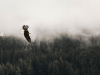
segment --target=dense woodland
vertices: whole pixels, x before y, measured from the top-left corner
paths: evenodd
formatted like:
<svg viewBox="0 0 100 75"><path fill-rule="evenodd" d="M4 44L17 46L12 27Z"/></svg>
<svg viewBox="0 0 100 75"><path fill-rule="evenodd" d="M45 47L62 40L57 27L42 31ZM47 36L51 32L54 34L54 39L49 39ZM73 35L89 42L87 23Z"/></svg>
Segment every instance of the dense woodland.
<svg viewBox="0 0 100 75"><path fill-rule="evenodd" d="M40 42L39 46L35 40L35 45L31 44L28 44L27 41L19 38L11 37L0 37L0 75L100 75L100 46L99 41L100 43L99 37L91 38L89 39L89 43L87 42L82 41L80 37L80 39L73 39L66 37L62 36L62 37L58 39L54 39L54 42L52 42L40 41Z"/></svg>

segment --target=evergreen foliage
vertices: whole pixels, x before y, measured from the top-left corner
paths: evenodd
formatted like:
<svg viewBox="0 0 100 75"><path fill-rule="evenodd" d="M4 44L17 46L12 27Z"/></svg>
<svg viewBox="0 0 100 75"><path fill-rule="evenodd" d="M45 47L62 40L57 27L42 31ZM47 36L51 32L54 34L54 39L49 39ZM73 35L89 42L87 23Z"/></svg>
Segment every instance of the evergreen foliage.
<svg viewBox="0 0 100 75"><path fill-rule="evenodd" d="M34 44L29 44L25 42L21 39L13 37L0 37L0 75L100 75L100 47L97 38L92 38L90 39L91 45L87 47L85 43L79 40L72 39L67 37L63 37L60 39L55 39L53 43L50 43L42 41L41 41L39 46L37 43L33 45Z"/></svg>

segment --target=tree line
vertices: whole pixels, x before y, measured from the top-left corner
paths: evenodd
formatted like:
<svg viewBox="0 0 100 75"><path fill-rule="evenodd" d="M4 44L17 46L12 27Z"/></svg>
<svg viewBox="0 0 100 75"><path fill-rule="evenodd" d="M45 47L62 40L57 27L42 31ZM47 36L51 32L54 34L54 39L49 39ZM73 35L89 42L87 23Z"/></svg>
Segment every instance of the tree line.
<svg viewBox="0 0 100 75"><path fill-rule="evenodd" d="M26 43L28 42L24 40L19 38L11 37L0 37L0 75L100 75L100 55L100 48L98 40L100 38L92 38L90 39L91 45L87 46L87 44L81 40L75 39L73 39L66 37L63 36L59 39L56 38L52 43L44 41L40 41L40 42L39 46L36 41L34 45L32 44Z"/></svg>

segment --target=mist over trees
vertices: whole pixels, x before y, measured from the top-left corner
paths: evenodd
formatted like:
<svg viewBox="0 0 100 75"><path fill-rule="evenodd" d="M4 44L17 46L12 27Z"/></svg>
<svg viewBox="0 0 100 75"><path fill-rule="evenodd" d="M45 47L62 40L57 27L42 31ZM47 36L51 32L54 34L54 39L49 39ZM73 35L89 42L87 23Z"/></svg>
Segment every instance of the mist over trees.
<svg viewBox="0 0 100 75"><path fill-rule="evenodd" d="M34 45L28 43L24 40L19 38L11 37L0 37L0 75L100 75L100 50L99 37L97 37L93 38L93 37L89 39L90 41L90 45L87 46L87 43L82 41L82 40L68 38L68 37L63 36L59 39L54 39L54 42L50 43L51 42L40 41L40 45L38 45L36 41Z"/></svg>

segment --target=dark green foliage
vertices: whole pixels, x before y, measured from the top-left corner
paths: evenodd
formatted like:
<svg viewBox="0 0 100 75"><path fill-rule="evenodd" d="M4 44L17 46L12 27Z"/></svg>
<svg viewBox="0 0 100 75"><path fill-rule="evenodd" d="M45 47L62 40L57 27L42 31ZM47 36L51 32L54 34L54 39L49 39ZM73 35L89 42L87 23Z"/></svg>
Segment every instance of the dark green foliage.
<svg viewBox="0 0 100 75"><path fill-rule="evenodd" d="M21 39L20 39L13 37L0 37L0 75L100 75L100 55L99 55L100 53L99 38L92 38L90 39L91 45L87 47L85 43L81 40L77 40L66 37L62 37L61 39L55 39L53 43L46 42L42 41L41 40L40 45L36 44L29 44L25 42Z"/></svg>

